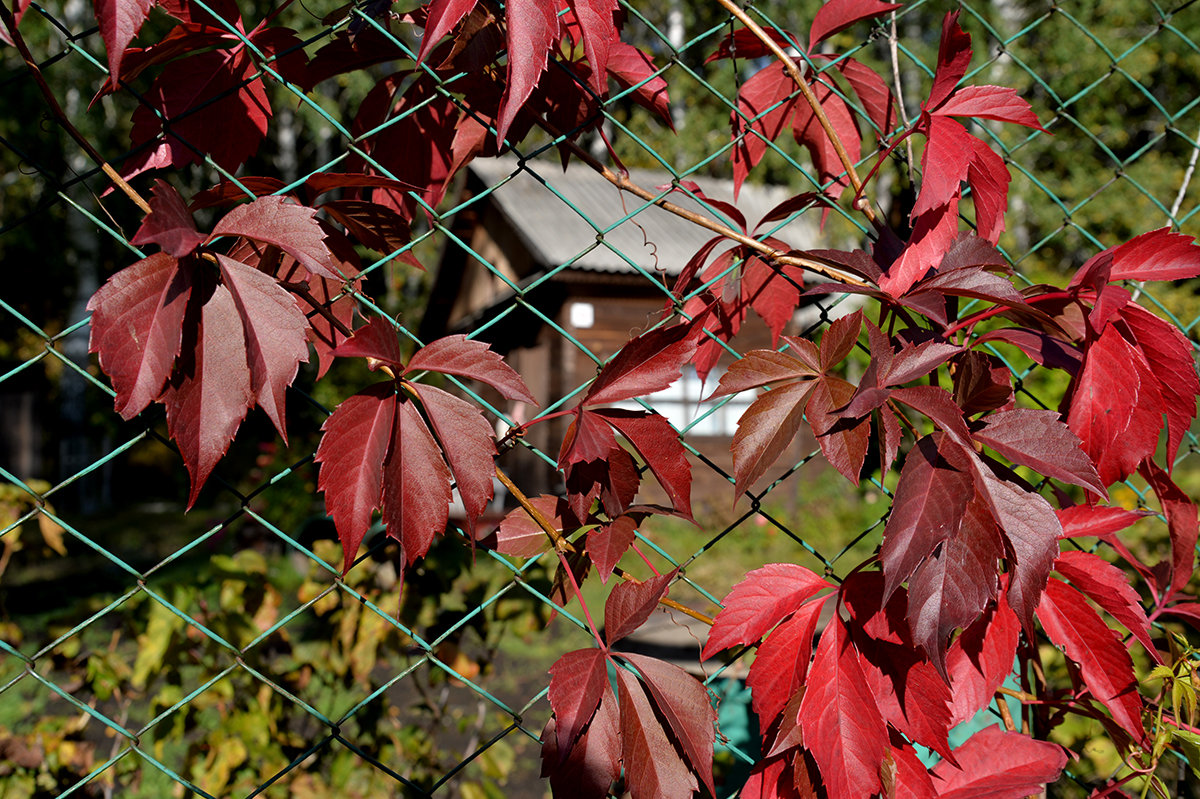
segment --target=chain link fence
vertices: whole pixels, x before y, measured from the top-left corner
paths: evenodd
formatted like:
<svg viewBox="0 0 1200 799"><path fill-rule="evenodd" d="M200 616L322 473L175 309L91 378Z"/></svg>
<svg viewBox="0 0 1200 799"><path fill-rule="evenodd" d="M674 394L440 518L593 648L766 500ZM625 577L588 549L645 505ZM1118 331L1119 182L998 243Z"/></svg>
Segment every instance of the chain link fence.
<svg viewBox="0 0 1200 799"><path fill-rule="evenodd" d="M546 669L560 653L590 640L576 608L553 609L553 556L523 560L468 549L448 535L399 587L393 546L377 528L347 578L338 576L340 551L315 489L317 429L332 407L370 380L356 364L337 364L319 385L310 366L289 395L292 440L286 447L253 415L191 512L184 513L187 476L157 406L128 424L112 413L112 392L87 350L87 299L108 276L140 256L129 241L140 216L121 195L103 195L104 175L49 114L27 69L9 46L0 78L0 249L6 273L0 295L0 782L3 796L541 796L537 741L549 713ZM1000 245L1027 283L1056 280L1098 250L1163 225L1200 235L1200 182L1191 179L1200 149L1199 8L1191 3L978 1L957 4L976 51L968 81L1014 86L1033 106L1048 132L983 128L1013 171L1009 224ZM459 178L410 243L364 267L360 308L396 317L413 343L461 331L503 350L548 409L569 404L608 356L668 300L671 279L705 238L597 179L579 162L563 174L550 142L531 141L504 158L479 162ZM857 491L820 465L811 441L799 440L783 465L735 505L728 442L744 402L701 403L701 381L694 374L647 402L673 421L692 454L699 526L659 522L639 531L641 554L659 568L682 567L671 597L710 615L738 575L766 560L789 560L840 576L878 545L888 486L867 482ZM712 197L731 201L729 120L739 85L762 64L740 60L704 61L734 24L716 4L622 3L628 37L652 53L671 90L676 136L621 93L602 106L608 139L644 187L694 179ZM118 169L129 157L126 129L137 93L87 103L106 77L104 48L89 7L69 1L30 7L20 27L67 117ZM353 114L369 88L356 74L322 81L310 93L282 80L267 65L262 69L277 110L267 142L245 171L297 181L371 155ZM892 77L907 121L916 115L933 71L944 3L916 1L854 43L866 25L839 36L838 47ZM702 674L720 701L719 793L732 796L755 754L740 663ZM282 19L299 31L309 55L354 27L387 38L399 63L414 59L419 44L406 24L384 25L357 8L307 2L288 7ZM820 183L800 148L781 140L752 175L738 202L752 220L779 198ZM560 430L547 425L500 458L527 491L552 490ZM1195 282L1133 291L1197 343L1200 300ZM857 222L836 212L822 230L800 218L775 233L801 248L865 241ZM696 664L701 631L667 616L636 644ZM806 30L813 4L760 2L748 10L764 27ZM1033 366L1012 362L1025 404L1054 408L1057 385ZM1175 479L1193 496L1200 492L1200 452L1194 430L1180 450ZM843 310L833 303L805 308L793 321L795 333L814 330ZM210 160L171 177L193 182L187 197L223 176ZM909 185L899 174L885 174L876 200L887 210ZM1078 783L1115 765L1099 756L1071 769ZM1132 482L1113 497L1131 508L1155 503ZM487 405L500 430L521 420L510 407ZM734 344L742 351L761 344L750 327ZM1147 548L1166 540L1162 524L1147 530ZM242 7L246 20L261 19L270 9ZM504 513L502 494L487 521Z"/></svg>

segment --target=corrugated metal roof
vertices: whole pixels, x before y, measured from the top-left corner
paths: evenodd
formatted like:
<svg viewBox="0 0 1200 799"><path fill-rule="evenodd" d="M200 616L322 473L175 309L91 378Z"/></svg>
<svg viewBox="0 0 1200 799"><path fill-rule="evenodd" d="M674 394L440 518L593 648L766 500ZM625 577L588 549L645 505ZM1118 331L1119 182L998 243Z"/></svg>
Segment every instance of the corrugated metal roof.
<svg viewBox="0 0 1200 799"><path fill-rule="evenodd" d="M648 271L678 274L686 262L714 234L697 225L621 191L589 168L575 168L564 173L557 161L546 160L530 163L522 170L516 158L476 159L469 168L488 187L504 182L492 195L496 206L542 266L553 267L568 264L575 269L604 272L631 272L630 260ZM744 184L736 204L751 227L768 211L793 194L785 187L766 187ZM795 220L774 235L800 249L817 246L819 233L814 214ZM733 181L701 178L695 181L709 198L733 203ZM672 176L664 171L630 170L630 179L649 190L671 182ZM684 192L673 192L670 201L738 228L736 222L725 219Z"/></svg>

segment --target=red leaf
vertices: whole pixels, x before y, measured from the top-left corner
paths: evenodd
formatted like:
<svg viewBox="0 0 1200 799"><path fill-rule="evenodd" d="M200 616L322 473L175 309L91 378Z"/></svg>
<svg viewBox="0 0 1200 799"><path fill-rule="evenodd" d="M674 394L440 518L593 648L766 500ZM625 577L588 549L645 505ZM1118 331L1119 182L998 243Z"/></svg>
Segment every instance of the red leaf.
<svg viewBox="0 0 1200 799"><path fill-rule="evenodd" d="M668 723L669 727L692 770L712 796L716 796L713 781L713 752L717 714L703 685L678 666L642 655L623 653L619 656L634 666L643 679L655 706Z"/></svg>
<svg viewBox="0 0 1200 799"><path fill-rule="evenodd" d="M543 734L543 756L542 777L548 776L554 795L577 797L581 799L603 799L609 796L609 789L620 773L620 737L617 699L610 689L603 692L600 703L588 725L569 752L565 754L558 752L555 718L551 718Z"/></svg>
<svg viewBox="0 0 1200 799"><path fill-rule="evenodd" d="M607 65L608 73L620 84L627 89L632 88L634 92L631 99L654 113L673 129L666 81L657 74L658 70L649 56L637 48L618 40L610 45Z"/></svg>
<svg viewBox="0 0 1200 799"><path fill-rule="evenodd" d="M961 409L954 403L952 394L938 386L915 386L892 390L890 397L915 409L929 418L953 441L963 447L969 449L969 434Z"/></svg>
<svg viewBox="0 0 1200 799"><path fill-rule="evenodd" d="M827 598L800 605L793 615L778 625L759 646L745 682L752 692L752 707L759 717L761 729L769 727L796 693L803 687L809 666L816 627L826 603ZM712 640L711 634L706 651Z"/></svg>
<svg viewBox="0 0 1200 799"><path fill-rule="evenodd" d="M936 766L933 773L938 799L1018 799L1042 792L1047 784L1057 780L1067 762L1067 755L1060 746L1014 732L1007 732L996 726L990 726L975 734L954 752L958 767L946 760Z"/></svg>
<svg viewBox="0 0 1200 799"><path fill-rule="evenodd" d="M809 50L815 50L819 43L859 21L879 16L900 8L900 4L888 3L881 0L830 0L819 9L814 17L810 32Z"/></svg>
<svg viewBox="0 0 1200 799"><path fill-rule="evenodd" d="M873 794L880 789L880 769L888 748L887 731L842 620L836 613L821 636L808 679L799 714L805 745L817 762L829 799L856 799Z"/></svg>
<svg viewBox="0 0 1200 799"><path fill-rule="evenodd" d="M452 496L450 485L451 475L441 451L413 402L403 402L397 410L392 443L384 467L383 482L382 519L390 536L400 541L405 563L408 567L427 553L436 535L445 531Z"/></svg>
<svg viewBox="0 0 1200 799"><path fill-rule="evenodd" d="M325 235L315 217L315 209L298 205L281 196L267 196L234 208L216 225L210 238L226 235L241 236L273 245L294 258L311 273L336 281L345 281L348 276L340 274L325 241Z"/></svg>
<svg viewBox="0 0 1200 799"><path fill-rule="evenodd" d="M382 317L375 317L366 324L355 330L353 336L336 347L332 354L338 357L362 357L367 359L368 367L373 371L385 365L393 368L395 372L403 368L403 358L395 328L390 321Z"/></svg>
<svg viewBox="0 0 1200 799"><path fill-rule="evenodd" d="M801 426L806 401L816 384L814 380L783 385L761 395L748 407L739 420L737 429L731 445L736 479L735 496L740 495L758 480L790 444Z"/></svg>
<svg viewBox="0 0 1200 799"><path fill-rule="evenodd" d="M844 168L835 147L808 103L796 102L792 123L794 139L808 149L821 182L828 185L828 191L837 199L849 186L849 179L843 174ZM825 114L842 143L851 160L856 161L861 158L861 139L855 115L839 94L823 83L819 83L812 88Z"/></svg>
<svg viewBox="0 0 1200 799"><path fill-rule="evenodd" d="M967 415L999 409L1009 404L1013 400L1012 375L1005 363L995 356L974 350L969 350L954 359L953 377L954 385L954 399Z"/></svg>
<svg viewBox="0 0 1200 799"><path fill-rule="evenodd" d="M888 756L891 761L891 789L887 788L889 779L885 778L885 795L891 797L904 797L908 799L936 799L936 794L931 777L926 767L919 759L912 745L895 733L890 733L891 749ZM885 763L885 773L889 766Z"/></svg>
<svg viewBox="0 0 1200 799"><path fill-rule="evenodd" d="M1109 485L1123 479L1136 470L1139 463L1153 455L1162 425L1163 407L1155 378L1142 356L1125 340L1114 326L1109 326L1088 349L1071 397L1068 418L1069 428L1080 438L1084 450L1096 465L1102 484Z"/></svg>
<svg viewBox="0 0 1200 799"><path fill-rule="evenodd" d="M778 64L772 63L758 72L744 83L738 93L737 107L731 114L732 139L734 144L731 154L736 198L748 173L761 159L765 153L769 142L775 141L787 125L796 109L797 101L792 95L797 91L791 77Z"/></svg>
<svg viewBox="0 0 1200 799"><path fill-rule="evenodd" d="M763 566L748 573L723 600L723 610L717 615L702 653L702 659L708 659L718 652L731 647L756 642L782 620L823 589L832 587L829 582L805 567L793 564L776 563Z"/></svg>
<svg viewBox="0 0 1200 799"><path fill-rule="evenodd" d="M465 513L467 535L473 535L476 521L483 513L494 494L495 460L497 453L491 426L476 406L437 388L417 383L409 383L410 388L416 392L448 461Z"/></svg>
<svg viewBox="0 0 1200 799"><path fill-rule="evenodd" d="M452 335L431 342L416 352L410 360L403 374L407 375L420 370L429 370L480 381L493 388L506 398L536 404L522 377L504 362L501 356L494 352L484 343L468 339L462 335Z"/></svg>
<svg viewBox="0 0 1200 799"><path fill-rule="evenodd" d="M699 786L663 729L640 683L634 675L625 669L619 667L616 672L619 693L622 761L624 765L627 786L635 799L691 799Z"/></svg>
<svg viewBox="0 0 1200 799"><path fill-rule="evenodd" d="M630 516L625 515L619 517L611 523L589 531L587 535L587 551L596 567L602 583L606 583L614 568L635 540L635 535L638 524L637 520Z"/></svg>
<svg viewBox="0 0 1200 799"><path fill-rule="evenodd" d="M551 677L548 693L550 703L555 715L557 750L560 764L564 760L584 728L591 720L600 704L602 697L609 691L608 660L603 650L593 648L571 651L561 656L548 670Z"/></svg>
<svg viewBox="0 0 1200 799"><path fill-rule="evenodd" d="M1169 472L1174 464L1179 447L1197 412L1197 396L1200 392L1200 380L1197 376L1192 344L1175 325L1166 322L1140 306L1130 303L1121 312L1121 318L1133 333L1137 348L1144 357L1161 395L1167 420L1168 433L1165 460Z"/></svg>
<svg viewBox="0 0 1200 799"><path fill-rule="evenodd" d="M1200 276L1200 249L1192 237L1172 232L1166 227L1139 236L1112 250L1112 266L1108 281L1127 280L1143 281L1150 280L1163 280L1170 281L1188 279Z"/></svg>
<svg viewBox="0 0 1200 799"><path fill-rule="evenodd" d="M181 258L190 254L207 238L197 231L192 215L176 190L170 184L156 179L150 203L151 211L137 231L130 243L137 245L156 243L165 252L177 258Z"/></svg>
<svg viewBox="0 0 1200 799"><path fill-rule="evenodd" d="M942 116L963 116L1012 123L1042 130L1036 115L1032 111L1028 102L1020 98L1012 88L987 85L982 86L965 86L954 92L946 101L936 108L935 114Z"/></svg>
<svg viewBox="0 0 1200 799"><path fill-rule="evenodd" d="M945 15L934 79L930 94L923 108L934 109L950 96L965 73L973 54L970 44L970 36L966 34L958 23L959 12L955 11Z"/></svg>
<svg viewBox="0 0 1200 799"><path fill-rule="evenodd" d="M178 446L191 477L191 488L188 503L190 509L212 470L226 451L253 401L253 395L242 322L233 298L226 286L218 285L202 309L194 349L184 346L180 363L164 389L161 400L166 408L168 431Z"/></svg>
<svg viewBox="0 0 1200 799"><path fill-rule="evenodd" d="M1013 671L1016 652L1020 637L1020 624L1005 598L1000 598L990 612L965 629L951 646L946 659L946 668L951 680L952 724L958 725L969 721L995 698L995 691Z"/></svg>
<svg viewBox="0 0 1200 799"><path fill-rule="evenodd" d="M1079 592L1057 579L1051 578L1047 585L1036 612L1048 637L1079 667L1082 678L1095 697L1109 709L1115 721L1137 741L1145 739L1141 718L1142 702L1137 690L1137 681L1132 661L1119 635L1104 623Z"/></svg>
<svg viewBox="0 0 1200 799"><path fill-rule="evenodd" d="M428 6L428 14L421 46L418 56L418 64L423 61L433 47L463 19L477 5L477 0L432 0Z"/></svg>
<svg viewBox="0 0 1200 799"><path fill-rule="evenodd" d="M974 439L986 445L1016 464L1026 466L1046 476L1088 489L1100 497L1107 498L1107 492L1089 458L1081 449L1079 440L1063 422L1057 412L1046 410L1015 409L993 413L984 419L984 427L972 434Z"/></svg>
<svg viewBox="0 0 1200 799"><path fill-rule="evenodd" d="M976 621L997 594L997 564L1004 551L995 524L983 502L977 496L965 509L961 524L946 541L912 572L908 595L908 618L914 642L923 649L948 684L950 678L946 662L946 651L950 635L956 628L966 628Z"/></svg>
<svg viewBox="0 0 1200 799"><path fill-rule="evenodd" d="M803 760L780 756L763 759L753 766L748 779L738 795L742 799L809 799L809 797L801 797L795 787L792 765L795 759L795 768L805 768Z"/></svg>
<svg viewBox="0 0 1200 799"><path fill-rule="evenodd" d="M506 5L507 50L508 56L507 83L497 123L497 139L502 141L517 114L529 98L547 64L550 48L559 35L557 4L540 0L514 0Z"/></svg>
<svg viewBox="0 0 1200 799"><path fill-rule="evenodd" d="M645 622L657 606L658 602L668 591L668 587L677 572L671 571L640 583L636 582L622 582L612 589L606 601L605 612L605 637L610 646L633 632Z"/></svg>
<svg viewBox="0 0 1200 799"><path fill-rule="evenodd" d="M617 402L653 393L667 388L682 376L682 366L690 360L698 345L699 317L688 323L653 329L632 339L604 366L579 405L597 405Z"/></svg>
<svg viewBox="0 0 1200 799"><path fill-rule="evenodd" d="M1062 537L1067 538L1086 536L1096 536L1104 540L1109 540L1113 534L1127 528L1151 513L1147 511L1136 511L1117 507L1087 506L1081 505L1055 511L1063 528Z"/></svg>
<svg viewBox="0 0 1200 799"><path fill-rule="evenodd" d="M930 119L927 133L928 139L922 159L922 180L919 194L910 216L914 221L924 214L948 203L960 195L961 183L966 180L974 151L973 138L960 123L945 117L935 116Z"/></svg>
<svg viewBox="0 0 1200 799"><path fill-rule="evenodd" d="M181 269L177 260L166 253L156 253L113 275L89 300L87 307L92 313L89 351L98 353L101 367L110 378L116 391L115 411L127 420L132 419L159 396L180 351L185 316L192 290L191 269Z"/></svg>
<svg viewBox="0 0 1200 799"><path fill-rule="evenodd" d="M596 413L579 407L574 418L569 425L560 449L558 463L560 468L568 469L576 464L596 462L602 462L616 446L616 440L611 427Z"/></svg>
<svg viewBox="0 0 1200 799"><path fill-rule="evenodd" d="M608 65L610 49L619 39L615 25L613 15L617 8L617 0L567 0L579 23L586 55L591 68L590 83L597 93L603 95L606 91L605 75Z"/></svg>
<svg viewBox="0 0 1200 799"><path fill-rule="evenodd" d="M1172 566L1168 597L1184 588L1193 574L1196 557L1196 546L1200 529L1197 507L1192 498L1170 479L1168 474L1152 461L1146 460L1139 472L1148 482L1158 498L1167 521L1172 549Z"/></svg>
<svg viewBox="0 0 1200 799"><path fill-rule="evenodd" d="M1000 234L1005 228L1004 219L1008 204L1008 191L1011 177L1003 158L980 139L972 137L973 154L967 173L967 179L971 187L975 210L975 222L979 237L993 244L997 243ZM1015 292L1010 285L1008 290Z"/></svg>
<svg viewBox="0 0 1200 799"><path fill-rule="evenodd" d="M1150 638L1149 621L1140 602L1140 597L1123 571L1092 553L1080 551L1069 550L1061 552L1054 564L1054 569L1123 625L1137 638L1156 661L1162 661Z"/></svg>
<svg viewBox="0 0 1200 799"><path fill-rule="evenodd" d="M590 412L603 419L628 440L665 490L675 510L691 518L691 471L686 452L677 433L667 420L659 414L613 409Z"/></svg>
<svg viewBox="0 0 1200 799"><path fill-rule="evenodd" d="M1033 613L1046 583L1054 560L1059 553L1058 539L1061 528L1054 511L1043 497L1026 491L991 474L976 458L971 461L976 474L976 489L984 498L1006 541L1010 559L1009 602L1028 633L1033 634Z"/></svg>
<svg viewBox="0 0 1200 799"><path fill-rule="evenodd" d="M114 80L121 75L121 64L126 50L155 5L155 0L97 0L94 4L94 11L108 55L109 70Z"/></svg>
<svg viewBox="0 0 1200 799"><path fill-rule="evenodd" d="M243 325L253 400L268 415L286 445L287 439L285 420L285 391L295 378L300 363L308 361L307 339L308 323L293 297L272 278L259 270L221 255L217 255L224 284L230 290Z"/></svg>
<svg viewBox="0 0 1200 799"><path fill-rule="evenodd" d="M901 255L878 280L879 288L892 297L900 297L926 275L928 271L938 265L958 234L958 200L952 200L915 219L913 226L913 231L905 248Z"/></svg>
<svg viewBox="0 0 1200 799"><path fill-rule="evenodd" d="M314 459L321 465L317 487L325 494L326 510L333 520L344 550L343 573L347 572L371 524L371 513L382 505L384 463L391 443L396 401L392 383L379 383L344 400L322 425L323 436Z"/></svg>

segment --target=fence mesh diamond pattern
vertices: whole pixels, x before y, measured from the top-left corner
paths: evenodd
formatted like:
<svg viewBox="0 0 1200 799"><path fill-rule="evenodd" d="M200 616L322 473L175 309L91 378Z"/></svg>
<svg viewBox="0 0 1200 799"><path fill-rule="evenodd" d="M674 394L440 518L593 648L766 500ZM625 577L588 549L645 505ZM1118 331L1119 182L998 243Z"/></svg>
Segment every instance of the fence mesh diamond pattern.
<svg viewBox="0 0 1200 799"><path fill-rule="evenodd" d="M144 255L131 241L140 213L109 186L96 161L61 127L15 48L8 46L0 79L0 250L6 270L0 306L0 794L7 796L543 796L536 757L548 710L546 669L559 653L590 640L578 605L554 606L553 553L526 559L466 548L449 533L400 583L394 543L376 525L356 566L341 577L341 551L316 491L316 435L330 409L369 378L358 365L336 363L320 385L310 363L289 393L290 442L279 442L265 418L252 416L192 509L185 513L188 477L157 406L128 422L113 412L113 391L88 352L88 299L112 273ZM616 348L669 301L671 280L708 237L578 167L562 171L552 139L545 137L463 171L405 242L386 238L349 297L362 313L388 316L411 345L454 332L489 342L525 375L544 408L567 407ZM1024 282L1044 282L1106 247L1161 226L1200 235L1200 182L1192 179L1200 147L1200 7L1192 3L974 0L957 4L976 51L966 80L1015 87L1040 117L1046 131L980 126L1013 172L1008 229L999 242ZM818 464L812 440L799 439L782 463L735 505L728 443L745 398L707 402L700 377L686 373L682 382L643 400L675 425L692 458L698 525L657 521L639 531L639 556L682 575L670 597L710 615L738 575L767 559L795 561L837 577L879 545L888 486L868 481L855 490ZM706 59L735 23L716 3L621 3L627 35L650 52L671 89L674 134L623 91L602 104L607 140L643 187L699 183L709 197L732 201L730 120L739 87L762 63ZM273 56L258 50L242 86L258 81L273 98L270 135L253 158L271 165L283 191L365 161L388 173L376 158L379 146L420 149L421 142L386 138L397 114L365 128L354 112L370 88L357 74L314 79L311 89L281 78ZM64 115L107 161L122 169L147 155L128 151L126 119L152 99L132 92L89 100L107 78L105 49L89 7L73 2L29 5L20 28ZM746 663L698 666L699 633L684 614L666 614L635 646L657 647L701 675L719 702L718 794L733 795L757 754L743 682ZM869 30L839 34L840 49L894 77L903 122L913 118L933 72L944 3L914 1ZM413 64L420 44L411 25L392 24L372 6L305 2L281 8L309 55L355 35L392 48L391 61ZM782 198L821 184L808 159L792 141L773 142L737 202L755 220ZM511 440L500 461L527 491L551 491L561 429ZM1200 300L1195 282L1132 290L1197 344ZM807 248L862 242L859 223L837 209L823 226L792 218L761 234L800 239ZM748 10L761 25L783 32L806 29L815 4L760 1ZM1016 363L1022 404L1053 408L1048 375ZM458 384L487 410L500 433L523 420L521 407ZM1193 431L1180 449L1175 473L1193 496L1200 488L1200 451ZM805 306L790 323L794 332L813 330L851 307L843 300ZM195 191L236 175L208 159L181 173ZM1113 497L1128 507L1157 507L1133 482ZM505 511L503 488L480 524L494 524ZM761 344L750 330L732 343L742 351ZM721 219L722 208L695 202L696 210ZM246 8L244 19L261 20L271 9ZM185 119L171 135L187 146ZM454 98L457 76L437 87Z"/></svg>

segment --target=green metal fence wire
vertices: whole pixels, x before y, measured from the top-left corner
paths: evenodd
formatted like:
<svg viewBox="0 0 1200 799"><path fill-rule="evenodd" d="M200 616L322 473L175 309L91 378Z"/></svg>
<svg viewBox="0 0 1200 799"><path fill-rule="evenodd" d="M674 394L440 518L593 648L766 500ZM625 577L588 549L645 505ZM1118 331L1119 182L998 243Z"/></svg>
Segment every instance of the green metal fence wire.
<svg viewBox="0 0 1200 799"><path fill-rule="evenodd" d="M550 559L519 560L447 542L408 575L402 600L388 543L378 529L345 580L314 486L315 432L331 408L367 378L349 367L335 367L333 388L302 376L292 394L292 446L244 430L191 514L182 513L186 475L155 411L124 424L112 412L113 393L86 352L87 298L108 275L142 255L127 239L136 218L96 191L104 177L42 111L29 76L9 47L0 79L0 250L6 273L0 288L0 680L0 794L7 796L541 796L537 741L548 714L546 669L560 651L586 645L588 628L572 607L553 607ZM1200 235L1200 181L1192 180L1200 147L1200 7L1190 2L971 0L955 4L974 39L972 82L1015 86L1032 104L1046 131L983 130L1013 171L1010 220L1000 245L1028 284L1052 278L1107 246L1162 225ZM620 224L642 220L651 204L629 198L607 220L592 219L560 189L552 140L518 147L509 176L469 192L452 192L407 247L364 266L368 292L355 295L364 313L396 318L399 333L418 345L429 281L399 262L410 251L432 266L453 250L487 270L512 296L466 333L494 340L512 320L534 317L556 344L599 365L605 358L539 301L539 293L593 253L610 253L660 301L667 301L663 271L692 253L629 251L612 244ZM765 553L841 574L880 539L886 484L853 492L830 478L813 453L799 453L731 511L732 491L704 511L699 529L668 525L639 532L645 557L682 572L679 600L713 613L730 582ZM629 35L653 54L673 93L676 137L617 94L602 106L609 138L627 165L661 170L664 184L689 179L719 188L729 172L729 121L738 88L759 64L704 60L734 23L716 4L623 2ZM32 4L21 28L71 120L117 165L127 146L113 127L133 109L123 97L86 104L106 75L103 43L84 3ZM320 86L308 93L281 78L268 57L258 63L282 111L264 159L293 186L356 155L387 175L362 144L399 118L357 135L350 128L356 85ZM554 214L582 218L590 233L569 245L574 256L518 279L478 246L461 220L482 213L508 183L532 174ZM838 49L879 67L900 88L902 118L914 118L932 74L944 3L915 0L875 27L838 36ZM704 675L722 710L717 765L728 796L755 757L737 661ZM397 59L415 57L416 42L356 10L306 2L290 18L311 53L349 24L371 26L395 45ZM1186 283L1133 289L1197 343L1200 291ZM751 178L804 190L821 184L800 149L781 139ZM720 413L708 406L679 426L704 486L733 484L727 467L700 434ZM747 8L759 23L782 32L805 30L816 4L762 1ZM1035 367L1014 364L1023 403L1054 408L1047 377ZM1200 490L1200 445L1193 430L1180 450L1175 474L1193 496ZM823 234L829 242L862 239L859 221L836 213ZM208 160L183 176L197 188L234 175ZM531 437L516 448L552 467L556 452ZM587 386L585 380L539 400L560 409ZM1112 764L1100 759L1071 769L1079 783ZM1133 484L1114 498L1130 506L1145 505L1143 491ZM483 405L501 426L516 422L505 408Z"/></svg>

